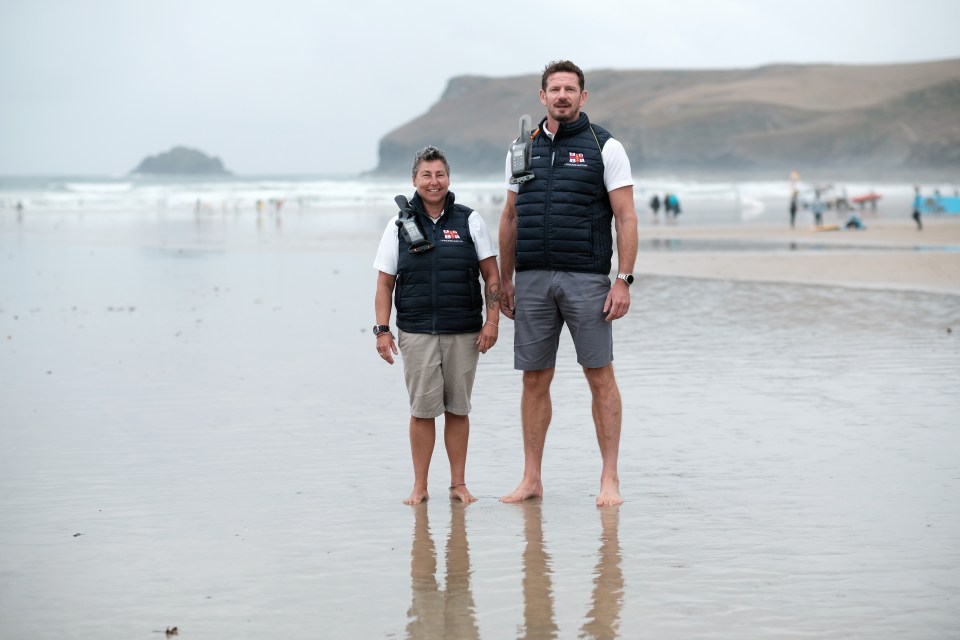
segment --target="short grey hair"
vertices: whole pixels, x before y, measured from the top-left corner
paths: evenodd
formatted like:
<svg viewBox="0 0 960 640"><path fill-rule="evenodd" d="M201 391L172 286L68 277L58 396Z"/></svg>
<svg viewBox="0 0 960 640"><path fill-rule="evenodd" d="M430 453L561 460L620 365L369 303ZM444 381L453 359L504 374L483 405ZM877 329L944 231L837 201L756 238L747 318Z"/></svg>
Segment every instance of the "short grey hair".
<svg viewBox="0 0 960 640"><path fill-rule="evenodd" d="M450 170L449 164L443 151L431 145L429 145L416 153L412 171L412 176L415 180L420 165L424 162L429 162L438 160L442 162L449 176Z"/></svg>

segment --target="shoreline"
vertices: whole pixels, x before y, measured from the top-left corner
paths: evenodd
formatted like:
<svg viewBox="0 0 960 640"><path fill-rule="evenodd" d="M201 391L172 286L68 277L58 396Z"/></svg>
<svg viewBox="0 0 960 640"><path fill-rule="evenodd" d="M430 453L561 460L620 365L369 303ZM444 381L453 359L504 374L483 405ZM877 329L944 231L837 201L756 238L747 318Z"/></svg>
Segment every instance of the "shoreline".
<svg viewBox="0 0 960 640"><path fill-rule="evenodd" d="M924 229L919 232L907 214L884 219L885 212L863 214L865 230L815 231L810 226L805 212L799 218L805 221L792 230L786 223L786 215L776 220L707 222L705 216L682 215L677 225L651 224L648 211L638 202L640 248L634 270L635 275L828 286L960 295L960 216L923 216ZM282 213L214 210L197 214L187 207L153 210L147 216L106 209L71 209L67 211L17 214L0 211L0 238L21 234L52 233L71 244L133 244L156 249L220 250L242 246L271 251L342 251L351 246L374 247L387 215L383 207L366 202L349 205L327 205L318 210L302 211L294 206ZM500 218L497 205L485 202L478 209L494 230ZM840 218L828 214L826 222L836 224ZM891 204L884 209L903 210Z"/></svg>
<svg viewBox="0 0 960 640"><path fill-rule="evenodd" d="M645 241L675 244L679 250L639 251L635 274L648 275L849 287L860 288L903 290L954 295L960 295L960 218L931 217L923 221L924 229L919 232L911 220L867 219L867 229L858 231L816 231L808 226L799 226L795 229L769 224L755 224L712 226L640 226L641 247ZM719 245L728 244L730 249L706 250L682 250L683 242L705 242ZM751 250L742 250L744 243L753 246Z"/></svg>

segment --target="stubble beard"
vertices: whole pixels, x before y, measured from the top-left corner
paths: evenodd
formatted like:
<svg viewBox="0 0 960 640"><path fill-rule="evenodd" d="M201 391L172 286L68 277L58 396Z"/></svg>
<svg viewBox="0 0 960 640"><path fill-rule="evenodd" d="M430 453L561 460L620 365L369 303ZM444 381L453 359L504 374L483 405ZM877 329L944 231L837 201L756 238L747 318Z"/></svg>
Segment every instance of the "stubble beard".
<svg viewBox="0 0 960 640"><path fill-rule="evenodd" d="M566 123L575 121L579 116L579 109L575 108L572 104L568 107L561 107L564 108L570 108L571 110L567 115L558 114L556 106L552 114L553 119L559 123Z"/></svg>

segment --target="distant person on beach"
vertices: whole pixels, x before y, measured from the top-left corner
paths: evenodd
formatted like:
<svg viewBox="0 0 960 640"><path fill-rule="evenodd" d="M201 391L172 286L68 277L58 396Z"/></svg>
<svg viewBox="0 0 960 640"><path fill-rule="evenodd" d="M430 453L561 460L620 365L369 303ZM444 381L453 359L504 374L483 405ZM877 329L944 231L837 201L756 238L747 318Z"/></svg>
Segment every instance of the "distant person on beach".
<svg viewBox="0 0 960 640"><path fill-rule="evenodd" d="M612 322L628 313L638 237L630 162L623 147L608 131L590 122L581 109L587 98L582 70L570 61L550 62L543 71L539 96L547 112L532 136L532 180L509 185L499 227L503 311L515 324L514 368L523 371L521 415L525 459L523 477L516 489L500 499L507 503L542 497L542 457L553 408L550 394L562 326L567 324L591 392L594 422L602 460L598 507L623 503L619 489L618 460L622 412L621 396L614 376ZM618 269L612 285L610 279L613 248L611 224L616 225ZM511 177L511 155L508 151L506 176Z"/></svg>
<svg viewBox="0 0 960 640"><path fill-rule="evenodd" d="M681 211L678 195L671 193L666 196L665 212L667 217L675 223Z"/></svg>
<svg viewBox="0 0 960 640"><path fill-rule="evenodd" d="M814 224L818 227L822 226L823 222L823 213L825 209L825 204L821 196L820 190L816 190L811 207L814 217Z"/></svg>
<svg viewBox="0 0 960 640"><path fill-rule="evenodd" d="M790 224L791 228L795 228L795 224L796 216L798 208L798 192L794 189L791 195L789 206Z"/></svg>
<svg viewBox="0 0 960 640"><path fill-rule="evenodd" d="M846 229L861 230L865 229L866 227L863 223L859 215L855 212L851 212L844 226Z"/></svg>
<svg viewBox="0 0 960 640"><path fill-rule="evenodd" d="M658 216L661 203L660 199L658 194L654 194L649 201L649 205L651 212L651 222L655 224L659 224L659 220Z"/></svg>
<svg viewBox="0 0 960 640"><path fill-rule="evenodd" d="M395 355L402 352L405 380L410 399L409 433L414 471L414 486L405 504L416 505L428 499L428 474L436 437L435 418L444 415L444 441L450 465L450 498L469 503L477 500L466 487L465 472L470 424L471 397L479 356L494 346L498 337L500 286L495 247L481 215L456 201L450 189L450 168L444 152L430 145L416 154L412 174L415 191L408 208L387 222L373 267L378 270L375 304L376 323L373 328L378 354L391 365ZM414 226L419 238L401 230L401 218ZM397 337L392 333L389 323L394 303L396 307ZM481 276L485 284L486 318L479 280Z"/></svg>
<svg viewBox="0 0 960 640"><path fill-rule="evenodd" d="M915 196L913 200L912 211L912 217L917 226L918 230L922 230L921 211L923 205L923 201L919 186L915 186Z"/></svg>

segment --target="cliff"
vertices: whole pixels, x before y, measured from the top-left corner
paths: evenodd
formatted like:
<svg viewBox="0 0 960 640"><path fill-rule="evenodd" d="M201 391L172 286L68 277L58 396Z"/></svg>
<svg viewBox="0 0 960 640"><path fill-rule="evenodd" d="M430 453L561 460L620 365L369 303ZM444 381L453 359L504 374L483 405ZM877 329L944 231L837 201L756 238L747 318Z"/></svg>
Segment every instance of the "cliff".
<svg viewBox="0 0 960 640"><path fill-rule="evenodd" d="M131 173L151 175L232 175L225 168L221 160L217 157L208 156L200 151L181 146L177 146L166 152L144 158L140 163Z"/></svg>
<svg viewBox="0 0 960 640"><path fill-rule="evenodd" d="M635 172L678 171L725 172L740 170L786 172L790 169L853 172L960 169L960 59L921 63L880 65L777 65L735 70L586 70L588 99L583 111L625 144ZM381 140L376 174L408 173L414 152L430 143L447 151L454 174L501 175L508 143L516 136L519 116L528 112L537 123L545 112L538 99L539 74L504 78L465 76L451 79L442 97L425 114L392 131Z"/></svg>

